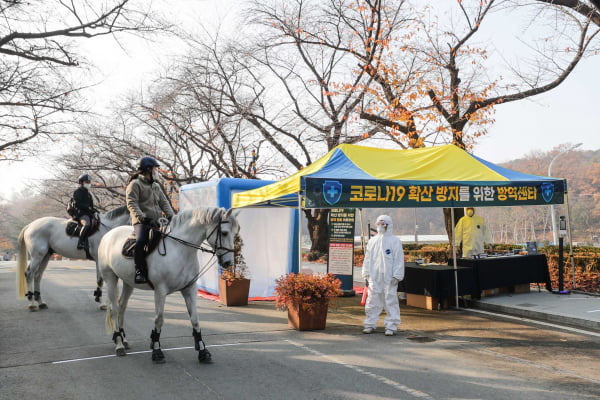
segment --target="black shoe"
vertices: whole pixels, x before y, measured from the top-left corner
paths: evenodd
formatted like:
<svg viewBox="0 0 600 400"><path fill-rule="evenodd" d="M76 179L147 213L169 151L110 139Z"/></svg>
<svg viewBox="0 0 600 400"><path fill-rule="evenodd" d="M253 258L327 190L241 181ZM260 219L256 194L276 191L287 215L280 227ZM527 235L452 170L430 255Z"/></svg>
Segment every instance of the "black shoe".
<svg viewBox="0 0 600 400"><path fill-rule="evenodd" d="M143 284L148 283L147 277L143 274L141 270L136 270L135 273L135 278L134 280L135 284Z"/></svg>

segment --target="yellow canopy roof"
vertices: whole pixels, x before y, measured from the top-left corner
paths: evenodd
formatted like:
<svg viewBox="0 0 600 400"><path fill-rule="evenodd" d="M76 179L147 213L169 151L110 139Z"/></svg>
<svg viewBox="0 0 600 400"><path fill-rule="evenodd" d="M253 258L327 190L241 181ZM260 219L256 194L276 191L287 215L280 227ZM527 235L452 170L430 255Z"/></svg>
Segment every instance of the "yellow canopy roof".
<svg viewBox="0 0 600 400"><path fill-rule="evenodd" d="M487 184L506 185L507 183L530 184L536 182L556 181L558 179L525 174L501 167L481 159L453 145L447 145L417 149L399 150L384 149L346 144L342 144L305 168L278 182L255 189L234 194L232 204L233 208L264 206L298 206L298 194L305 190L307 180L314 180L333 179L337 182L383 182L401 184L407 183L437 185L452 183L458 185Z"/></svg>

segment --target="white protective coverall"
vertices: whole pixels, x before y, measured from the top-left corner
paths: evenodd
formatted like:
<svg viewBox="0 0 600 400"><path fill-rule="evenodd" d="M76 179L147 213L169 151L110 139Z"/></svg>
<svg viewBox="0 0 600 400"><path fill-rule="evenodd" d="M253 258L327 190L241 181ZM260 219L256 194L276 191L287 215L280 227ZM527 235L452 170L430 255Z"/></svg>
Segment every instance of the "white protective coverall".
<svg viewBox="0 0 600 400"><path fill-rule="evenodd" d="M368 282L368 295L365 307L366 317L363 324L365 328L376 328L377 322L383 308L387 312L384 321L385 329L396 332L401 320L399 303L397 291L399 281L403 281L405 272L403 248L401 240L392 234L393 226L391 218L386 215L381 215L377 219L378 234L369 240L362 268L362 275ZM380 227L382 221L388 227Z"/></svg>
<svg viewBox="0 0 600 400"><path fill-rule="evenodd" d="M458 222L455 228L455 237L454 241L456 248L462 243L462 258L468 258L474 255L482 254L484 251L484 244L491 242L490 234L483 217L474 214L474 208L468 208L465 210L465 214Z"/></svg>

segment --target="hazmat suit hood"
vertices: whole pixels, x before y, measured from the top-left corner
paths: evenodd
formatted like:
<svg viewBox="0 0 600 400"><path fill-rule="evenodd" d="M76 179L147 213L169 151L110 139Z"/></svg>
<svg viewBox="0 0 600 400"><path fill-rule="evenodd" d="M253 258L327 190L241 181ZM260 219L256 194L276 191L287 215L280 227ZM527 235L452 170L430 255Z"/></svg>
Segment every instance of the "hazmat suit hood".
<svg viewBox="0 0 600 400"><path fill-rule="evenodd" d="M380 215L377 219L376 221L376 225L378 229L378 234L382 234L387 236L392 235L393 229L393 223L391 217L387 215ZM383 233L379 232L379 225L377 225L381 223L383 223L386 225L386 229Z"/></svg>

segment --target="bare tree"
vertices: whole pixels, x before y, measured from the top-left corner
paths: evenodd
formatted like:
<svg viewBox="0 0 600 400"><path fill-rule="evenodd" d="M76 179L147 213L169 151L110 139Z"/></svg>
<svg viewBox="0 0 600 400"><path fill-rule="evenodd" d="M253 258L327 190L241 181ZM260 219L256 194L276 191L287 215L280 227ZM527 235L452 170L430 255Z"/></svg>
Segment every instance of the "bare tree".
<svg viewBox="0 0 600 400"><path fill-rule="evenodd" d="M240 115L259 132L266 145L281 157L284 166L298 170L313 162L314 158L342 143L356 143L364 140L364 127L354 114L369 90L369 82L373 79L367 71L356 67L355 58L349 53L355 40L367 62L374 63L383 50L379 42L393 31L393 25L399 23L399 7L395 10L369 9L365 10L347 8L347 1L329 1L295 0L286 2L272 1L253 2L246 15L257 29L257 34L245 39L238 48L239 71L243 72L248 90L240 97L240 92L229 94L231 109ZM311 252L326 252L328 210L305 210L311 241Z"/></svg>
<svg viewBox="0 0 600 400"><path fill-rule="evenodd" d="M311 2L300 0L277 6L257 5L251 10L264 25L280 35L268 38L271 49L279 54L286 54L284 47L288 44L306 59L315 60L325 49L341 59L353 58L358 65L352 78L360 76L361 80L337 80L337 87L344 90L327 90L327 94L361 92L359 116L373 125L362 133L359 140L381 136L403 148L412 148L451 142L463 148L471 148L492 121L494 108L505 103L524 99L552 90L566 79L583 57L596 51L598 30L590 26L592 15L582 15L567 8L538 3L519 7L519 12L531 11L533 17L527 20L530 25L521 39L522 47L530 51L519 64L486 43L481 31L493 22L492 15L508 18L515 8L514 4L499 0L475 1L458 1L451 4L404 2L331 0L325 5L310 7L311 13L305 11ZM327 28L332 21L338 21L333 39ZM455 221L450 221L450 212L446 209L448 232ZM299 76L288 73L284 78L289 82ZM499 61L505 63L505 68L498 68ZM400 7L404 10L404 18L399 15Z"/></svg>
<svg viewBox="0 0 600 400"><path fill-rule="evenodd" d="M97 193L111 202L124 202L124 189L130 176L136 169L137 162L140 157L149 155L157 159L163 179L165 190L173 202L177 201L177 193L181 185L209 180L219 177L237 177L254 178L255 174L251 165L252 151L256 144L247 138L240 118L228 118L223 111L216 111L222 91L211 94L209 80L215 77L196 60L188 60L179 68L172 69L168 77L157 78L144 94L131 95L123 104L116 108L111 123L82 126L79 136L81 143L80 148L76 148L67 156L60 157L62 169L53 180L59 181L72 180L83 171L91 173L95 179ZM65 199L64 187L53 196ZM61 185L49 185L53 191Z"/></svg>
<svg viewBox="0 0 600 400"><path fill-rule="evenodd" d="M90 84L79 72L86 68L86 62L76 45L77 41L108 35L119 35L124 33L143 34L166 29L166 25L158 21L150 10L133 6L131 0L113 0L98 2L83 0L66 1L60 0L0 0L0 161L20 159L25 154L34 154L40 143L73 132L73 113L86 111L80 92Z"/></svg>
<svg viewBox="0 0 600 400"><path fill-rule="evenodd" d="M581 0L536 0L554 6L568 8L591 20L595 25L600 26L600 0L587 0L589 1Z"/></svg>

